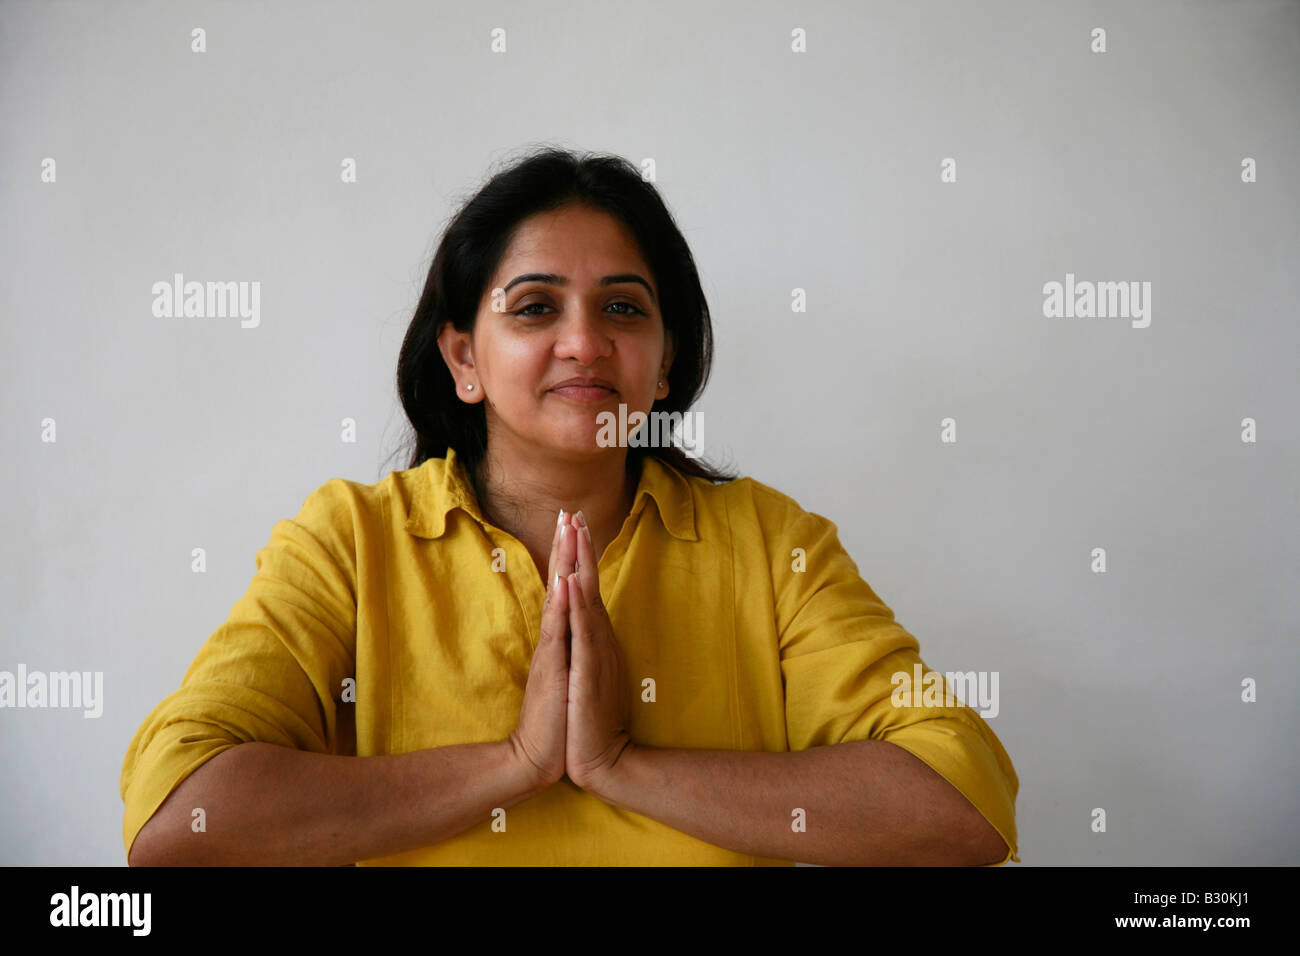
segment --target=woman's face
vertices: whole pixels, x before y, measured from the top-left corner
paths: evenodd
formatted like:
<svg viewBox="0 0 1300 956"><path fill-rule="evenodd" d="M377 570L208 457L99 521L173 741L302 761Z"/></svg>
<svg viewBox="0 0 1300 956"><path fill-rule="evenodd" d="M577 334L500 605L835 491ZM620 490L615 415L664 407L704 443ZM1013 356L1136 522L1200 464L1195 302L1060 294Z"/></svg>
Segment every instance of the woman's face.
<svg viewBox="0 0 1300 956"><path fill-rule="evenodd" d="M672 342L666 334L659 307L659 291L632 235L616 218L586 206L572 204L525 219L516 231L480 304L474 332L468 337L445 326L442 345L463 401L485 401L490 448L494 453L555 454L565 457L623 454L623 450L597 446L598 414L607 411L618 417L620 403L627 405L626 413L650 411L654 401L668 395L666 371L672 360ZM605 388L564 387L562 383L575 378L600 379Z"/></svg>

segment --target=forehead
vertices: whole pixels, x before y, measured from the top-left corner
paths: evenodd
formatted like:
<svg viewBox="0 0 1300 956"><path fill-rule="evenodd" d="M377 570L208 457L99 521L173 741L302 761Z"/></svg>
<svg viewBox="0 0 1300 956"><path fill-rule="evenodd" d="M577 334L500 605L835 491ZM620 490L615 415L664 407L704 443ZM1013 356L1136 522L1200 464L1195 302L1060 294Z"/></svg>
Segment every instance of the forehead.
<svg viewBox="0 0 1300 956"><path fill-rule="evenodd" d="M552 272L573 277L585 271L602 273L623 268L645 268L644 259L632 233L615 216L587 206L569 205L530 216L518 225L504 253L498 272L516 271L526 265L529 271Z"/></svg>

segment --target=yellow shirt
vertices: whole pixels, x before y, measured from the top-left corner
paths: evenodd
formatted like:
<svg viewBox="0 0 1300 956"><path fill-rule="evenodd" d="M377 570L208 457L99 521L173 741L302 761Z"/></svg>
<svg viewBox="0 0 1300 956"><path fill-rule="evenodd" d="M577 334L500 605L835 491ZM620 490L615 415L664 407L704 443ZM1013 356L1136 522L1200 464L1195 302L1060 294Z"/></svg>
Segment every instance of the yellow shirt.
<svg viewBox="0 0 1300 956"><path fill-rule="evenodd" d="M173 790L206 760L241 742L263 741L313 752L366 756L504 739L516 728L546 592L541 575L522 542L483 520L462 462L453 451L371 485L333 478L309 496L295 519L276 522L247 591L200 650L178 690L160 703L136 732L123 764L124 840L128 852L138 832ZM783 752L864 739L888 740L922 760L964 794L1003 837L1017 862L1014 806L1019 781L1008 755L983 718L969 707L897 707L890 676L920 664L918 643L868 585L838 540L836 525L750 477L716 485L646 457L629 517L599 561L600 588L635 689L630 735L637 745ZM638 814L612 807L565 779L509 810L506 832L493 832L490 819L437 845L365 863L513 865L791 865L720 848ZM642 700L645 677L654 678L654 702ZM344 692L346 678L355 678L355 694Z"/></svg>

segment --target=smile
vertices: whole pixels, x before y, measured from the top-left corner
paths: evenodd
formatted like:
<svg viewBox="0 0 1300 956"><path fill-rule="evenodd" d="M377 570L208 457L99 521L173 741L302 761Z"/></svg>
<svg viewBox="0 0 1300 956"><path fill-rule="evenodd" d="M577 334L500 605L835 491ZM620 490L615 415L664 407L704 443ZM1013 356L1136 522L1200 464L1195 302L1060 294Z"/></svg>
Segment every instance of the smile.
<svg viewBox="0 0 1300 956"><path fill-rule="evenodd" d="M597 403L605 401L617 395L613 390L607 388L595 386L580 386L572 385L551 389L552 393L559 395L573 401L584 403Z"/></svg>

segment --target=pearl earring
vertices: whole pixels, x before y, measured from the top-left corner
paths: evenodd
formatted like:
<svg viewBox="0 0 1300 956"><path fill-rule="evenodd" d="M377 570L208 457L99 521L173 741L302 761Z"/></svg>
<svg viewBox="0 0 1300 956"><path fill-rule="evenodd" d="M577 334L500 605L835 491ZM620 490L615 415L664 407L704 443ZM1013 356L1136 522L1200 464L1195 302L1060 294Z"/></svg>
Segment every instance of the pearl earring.
<svg viewBox="0 0 1300 956"><path fill-rule="evenodd" d="M472 391L475 387L474 384L470 383L471 384L467 384L466 388L468 391Z"/></svg>

